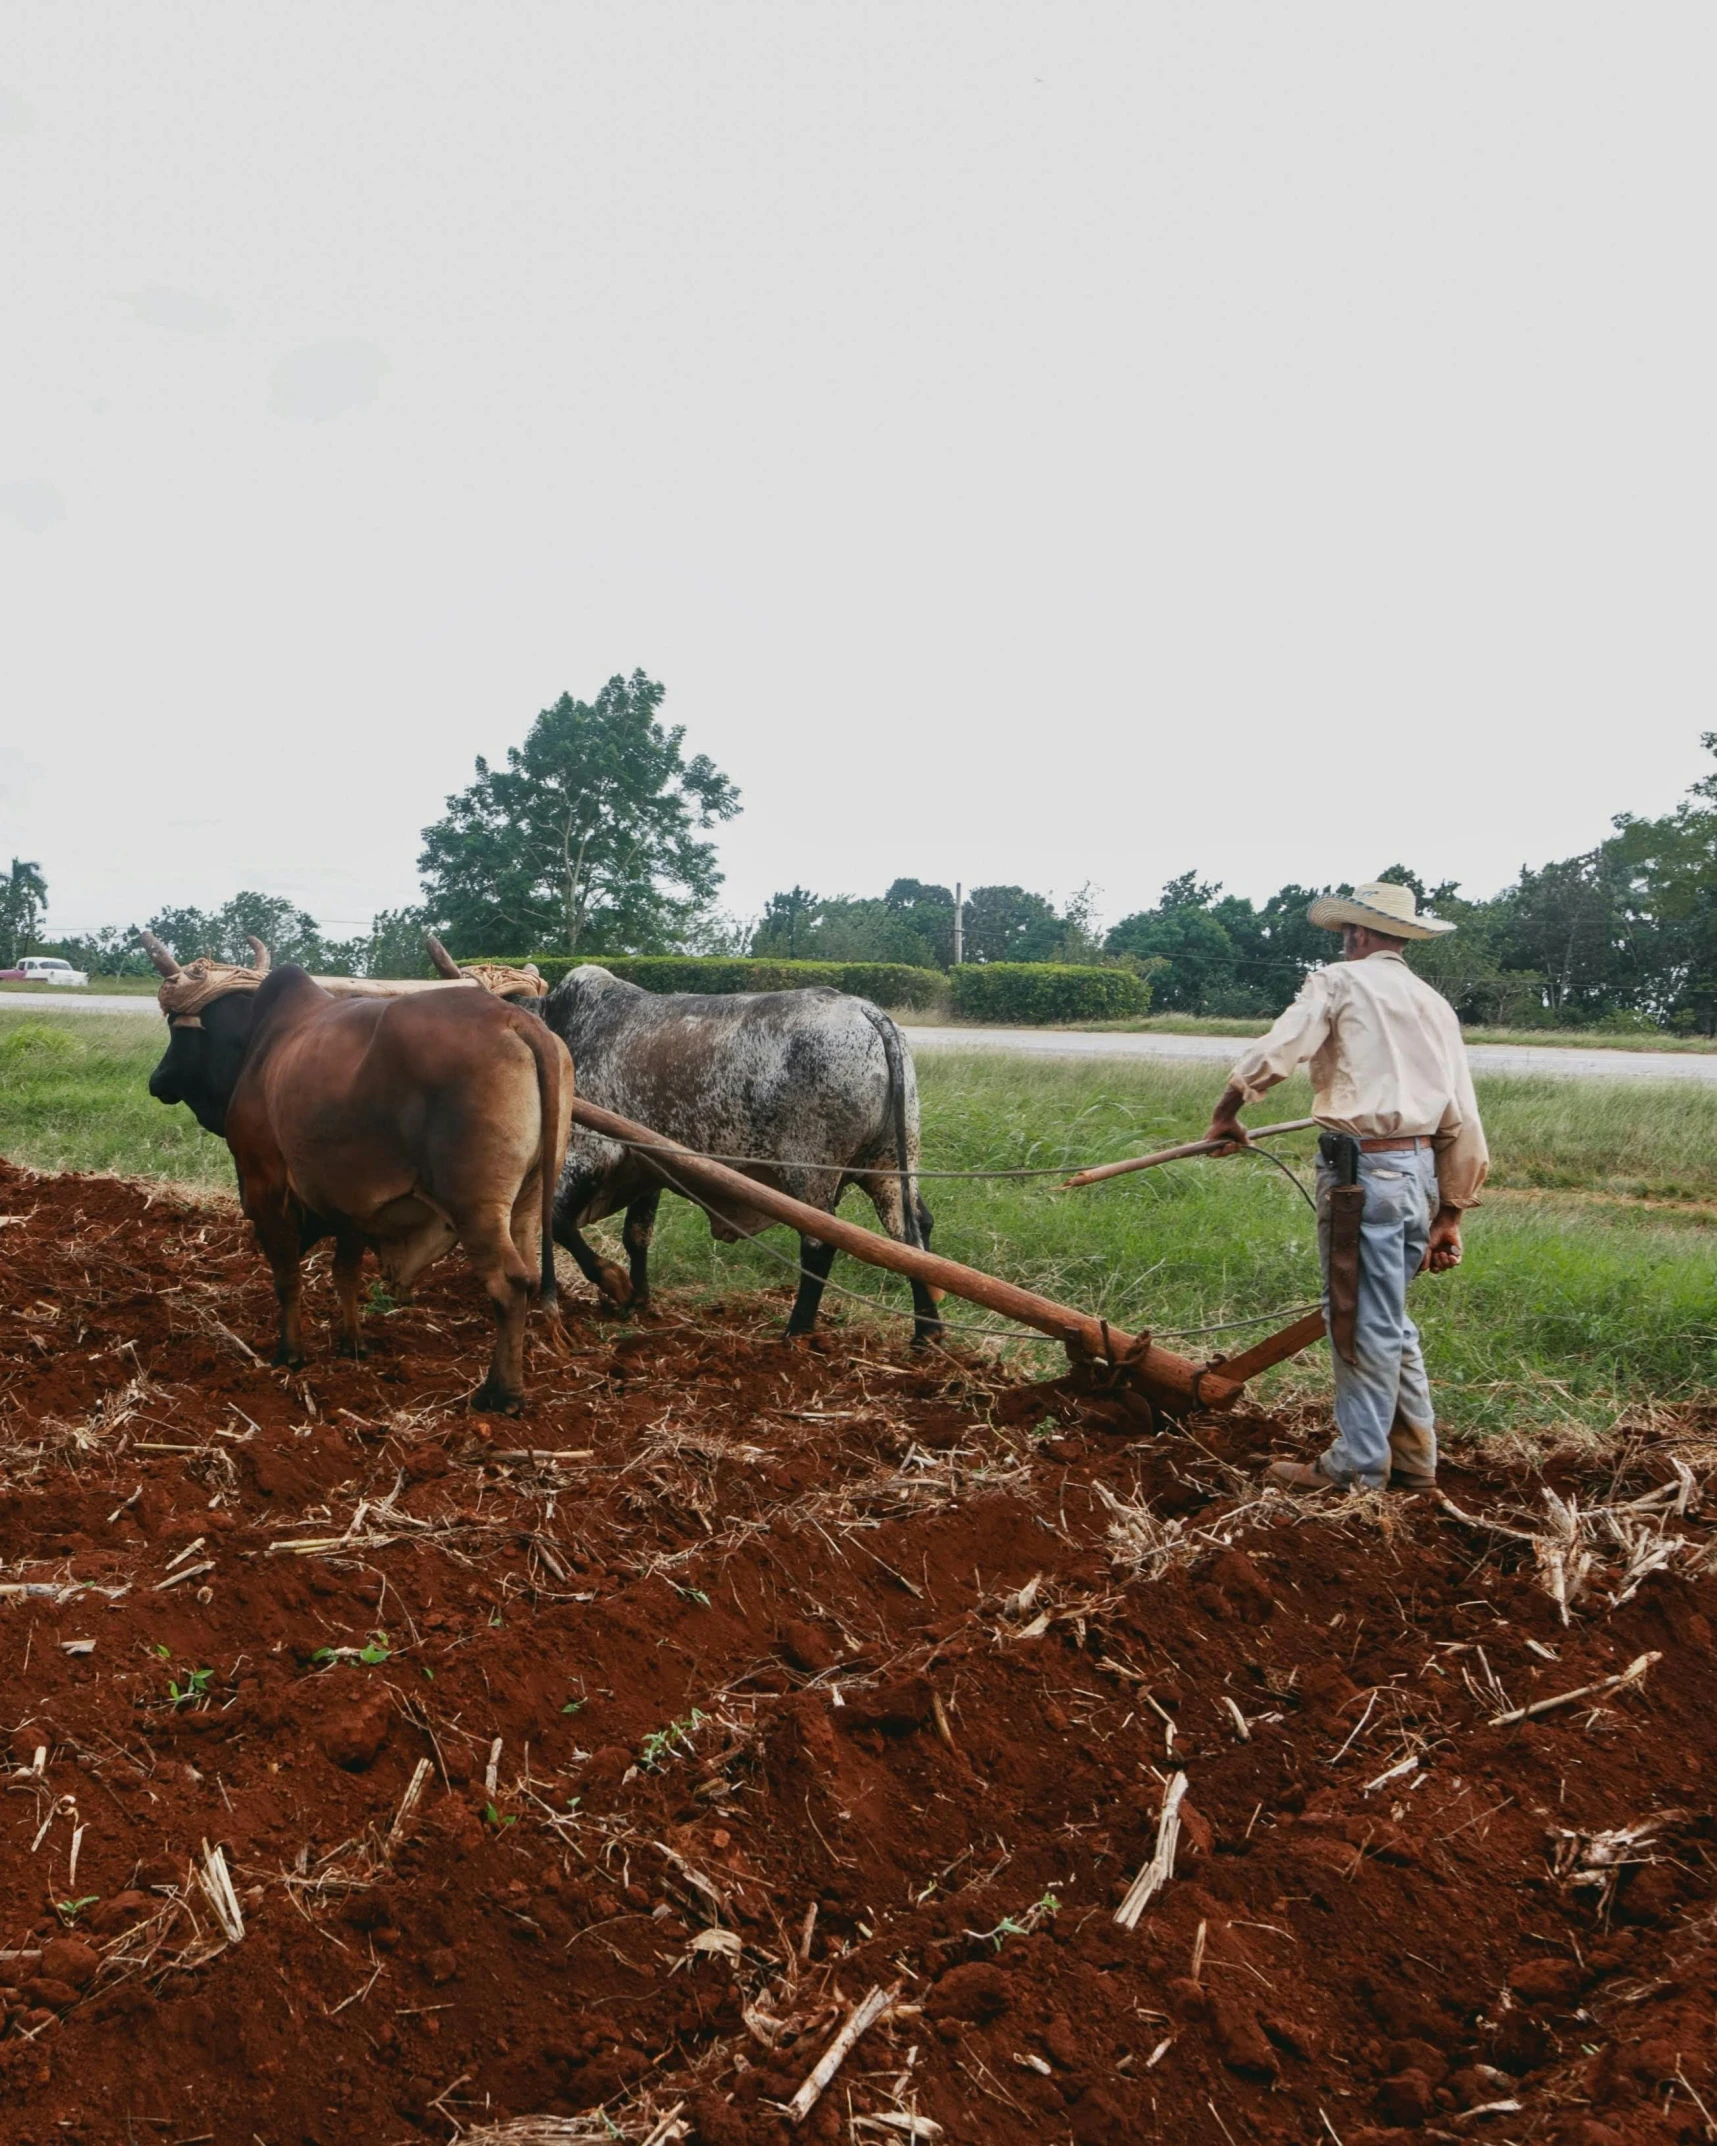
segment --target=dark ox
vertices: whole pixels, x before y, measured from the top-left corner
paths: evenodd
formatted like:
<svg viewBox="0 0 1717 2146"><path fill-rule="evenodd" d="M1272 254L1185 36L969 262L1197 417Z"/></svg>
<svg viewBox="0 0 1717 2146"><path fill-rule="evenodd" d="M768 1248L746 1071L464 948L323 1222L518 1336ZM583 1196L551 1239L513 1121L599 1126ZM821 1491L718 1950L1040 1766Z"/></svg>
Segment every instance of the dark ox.
<svg viewBox="0 0 1717 2146"><path fill-rule="evenodd" d="M281 1316L277 1363L303 1362L299 1271L302 1257L318 1240L333 1237L339 1351L361 1355L357 1287L363 1253L375 1250L389 1291L398 1296L457 1241L483 1280L497 1323L495 1348L476 1406L513 1412L522 1403L524 1330L529 1297L554 1309L553 1199L566 1149L574 1077L566 1051L537 1018L475 986L389 998L334 998L295 964L274 969L257 987L229 989L189 1013L171 1011L173 998L193 980L157 940L145 941L167 982L170 1042L148 1085L159 1102L186 1102L204 1128L227 1139L244 1209L271 1268ZM268 968L266 950L256 941L259 970Z"/></svg>
<svg viewBox="0 0 1717 2146"><path fill-rule="evenodd" d="M933 1219L918 1196L919 1113L914 1069L894 1021L868 1002L824 988L741 995L651 994L594 964L572 971L543 1003L543 1019L571 1050L582 1097L706 1154L731 1159L745 1174L825 1212L833 1212L848 1185L862 1185L891 1237L928 1246ZM643 1304L648 1300L648 1251L663 1184L676 1190L670 1165L660 1172L631 1149L579 1126L573 1134L554 1212L556 1236L612 1305ZM834 1248L802 1234L798 1293L786 1330L795 1335L813 1328ZM580 1228L623 1209L629 1275L598 1257ZM717 1236L730 1241L769 1226L751 1210L699 1196ZM941 1330L929 1288L914 1280L915 1340Z"/></svg>

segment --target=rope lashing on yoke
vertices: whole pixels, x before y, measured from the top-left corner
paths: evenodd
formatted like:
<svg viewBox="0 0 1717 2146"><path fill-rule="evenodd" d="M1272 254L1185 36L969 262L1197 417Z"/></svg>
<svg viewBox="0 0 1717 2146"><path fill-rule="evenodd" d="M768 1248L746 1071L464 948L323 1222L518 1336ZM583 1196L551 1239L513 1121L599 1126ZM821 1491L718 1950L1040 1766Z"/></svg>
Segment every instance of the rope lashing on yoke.
<svg viewBox="0 0 1717 2146"><path fill-rule="evenodd" d="M257 936L247 935L255 954L255 965L245 966L201 955L183 966L155 934L141 930L137 936L162 978L156 995L163 1012L176 1026L200 1025L200 1014L215 998L258 989L272 969L268 948ZM549 986L532 964L522 968L482 961L460 968L433 937L429 939L430 953L444 980L312 977L322 988L342 997L392 997L444 989L452 982L477 986L507 1001L531 1000L546 996Z"/></svg>

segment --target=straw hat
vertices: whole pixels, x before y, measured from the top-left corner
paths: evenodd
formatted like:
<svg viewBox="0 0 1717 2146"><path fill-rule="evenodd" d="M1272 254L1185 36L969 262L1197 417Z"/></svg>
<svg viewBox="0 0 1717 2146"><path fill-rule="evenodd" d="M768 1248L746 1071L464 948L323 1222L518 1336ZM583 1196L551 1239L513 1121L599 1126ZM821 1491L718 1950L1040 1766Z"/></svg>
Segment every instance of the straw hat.
<svg viewBox="0 0 1717 2146"><path fill-rule="evenodd" d="M1314 926L1337 931L1346 924L1368 928L1388 936L1424 941L1456 930L1455 923L1418 912L1413 889L1389 881L1360 884L1351 895L1325 895L1308 906L1307 917Z"/></svg>

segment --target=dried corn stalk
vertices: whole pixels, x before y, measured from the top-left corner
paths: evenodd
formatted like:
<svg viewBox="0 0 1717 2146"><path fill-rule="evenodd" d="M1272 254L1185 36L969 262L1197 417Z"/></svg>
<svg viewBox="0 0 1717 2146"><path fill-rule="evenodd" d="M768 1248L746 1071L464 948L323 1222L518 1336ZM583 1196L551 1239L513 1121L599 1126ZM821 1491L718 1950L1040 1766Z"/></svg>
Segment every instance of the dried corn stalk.
<svg viewBox="0 0 1717 2146"><path fill-rule="evenodd" d="M1205 1546L1200 1540L1188 1538L1179 1519L1161 1520L1141 1498L1132 1502L1120 1499L1100 1481L1094 1487L1113 1517L1106 1532L1113 1564L1150 1581L1158 1578L1176 1563L1190 1563Z"/></svg>

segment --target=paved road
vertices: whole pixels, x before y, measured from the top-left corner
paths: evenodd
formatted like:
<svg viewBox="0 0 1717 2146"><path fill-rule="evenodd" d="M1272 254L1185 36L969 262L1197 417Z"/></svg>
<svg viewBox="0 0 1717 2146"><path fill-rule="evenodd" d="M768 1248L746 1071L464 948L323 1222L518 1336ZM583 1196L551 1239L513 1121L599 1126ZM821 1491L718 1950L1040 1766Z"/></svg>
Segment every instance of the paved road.
<svg viewBox="0 0 1717 2146"><path fill-rule="evenodd" d="M1090 1032L987 1028L952 1028L903 1024L915 1050L994 1050L1061 1057L1124 1057L1229 1064L1241 1053L1245 1039L1144 1032ZM1475 1072L1644 1081L1683 1080L1717 1083L1717 1054L1648 1052L1577 1048L1473 1045L1469 1052ZM61 1012L121 1013L160 1018L154 996L49 991L0 993L0 1010L40 1008Z"/></svg>
<svg viewBox="0 0 1717 2146"><path fill-rule="evenodd" d="M105 994L64 988L42 991L0 991L0 1011L11 1009L50 1009L57 1012L145 1013L159 1018L160 1009L154 995Z"/></svg>
<svg viewBox="0 0 1717 2146"><path fill-rule="evenodd" d="M995 1050L1056 1057L1134 1057L1231 1065L1245 1047L1245 1039L1146 1032L1086 1032L905 1026L914 1051ZM1549 1047L1472 1045L1469 1054L1475 1072L1644 1081L1683 1080L1717 1083L1717 1053L1706 1054Z"/></svg>

